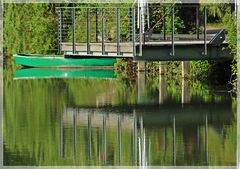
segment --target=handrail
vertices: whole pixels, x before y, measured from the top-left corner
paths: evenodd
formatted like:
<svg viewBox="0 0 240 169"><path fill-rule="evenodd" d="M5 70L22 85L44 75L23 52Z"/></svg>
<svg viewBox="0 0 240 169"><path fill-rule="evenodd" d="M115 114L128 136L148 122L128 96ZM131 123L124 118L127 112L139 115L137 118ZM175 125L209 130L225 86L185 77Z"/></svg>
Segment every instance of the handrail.
<svg viewBox="0 0 240 169"><path fill-rule="evenodd" d="M110 8L114 9L121 8L127 9L132 8L136 8L134 7L115 7L117 6L111 7L87 7L83 6L85 7L56 7L56 9L76 9L87 8L91 9L89 8L93 9L97 9L95 8L101 9L103 8L108 9L112 9Z"/></svg>
<svg viewBox="0 0 240 169"><path fill-rule="evenodd" d="M222 44L224 42L225 38L225 33L224 29L222 29L217 33L216 34L210 41L209 44L217 45L218 46Z"/></svg>

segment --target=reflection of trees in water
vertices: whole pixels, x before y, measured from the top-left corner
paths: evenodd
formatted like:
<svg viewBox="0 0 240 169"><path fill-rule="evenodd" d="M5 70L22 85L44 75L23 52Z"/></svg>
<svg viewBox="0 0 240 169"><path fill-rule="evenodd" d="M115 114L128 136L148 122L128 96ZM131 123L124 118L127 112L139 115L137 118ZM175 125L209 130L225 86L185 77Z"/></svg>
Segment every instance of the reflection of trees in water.
<svg viewBox="0 0 240 169"><path fill-rule="evenodd" d="M121 163L121 165L140 165L139 154L145 154L144 164L157 165L170 165L193 164L205 165L208 156L208 164L226 165L235 163L236 137L236 117L232 108L229 96L223 93L216 94L196 83L191 83L190 88L191 103L183 105L175 101L171 101L172 98L181 96L181 91L174 90L174 82L168 81L167 93L165 102L159 105L157 104L136 105L137 99L137 91L130 89L117 81L112 80L66 79L31 80L13 81L11 74L6 71L4 83L4 152L8 151L6 159L10 159L15 153L21 164L52 165L70 165L74 164L81 165L96 165L108 164L112 165ZM104 93L112 91L111 96L112 102L107 105L102 104L99 108L95 108L97 96L105 97ZM153 88L150 81L146 78L145 96L153 96L147 91L157 89L157 85ZM140 142L146 147L140 149L145 153L139 152L138 140L141 139L141 117L145 141ZM206 113L208 116L208 126L206 130L205 129ZM220 129L225 130L225 137L221 137ZM207 130L208 136L208 148L205 143ZM173 116L175 117L175 135L174 133ZM129 91L128 96L131 98L126 98L125 93ZM66 107L74 107L72 112ZM10 161L4 161L5 165L10 164ZM65 148L61 151L60 144ZM68 117L71 121L67 122ZM21 158L26 156L29 158ZM175 144L173 141L175 137Z"/></svg>

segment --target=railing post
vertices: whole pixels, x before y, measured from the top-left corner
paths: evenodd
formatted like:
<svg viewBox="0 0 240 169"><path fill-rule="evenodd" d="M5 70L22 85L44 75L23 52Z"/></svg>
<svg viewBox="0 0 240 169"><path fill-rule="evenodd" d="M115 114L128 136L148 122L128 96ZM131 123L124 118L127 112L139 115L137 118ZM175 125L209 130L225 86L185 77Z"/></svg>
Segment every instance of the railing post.
<svg viewBox="0 0 240 169"><path fill-rule="evenodd" d="M175 32L174 28L175 30L174 23L174 7L172 7L172 20L171 18L172 24L171 22L172 26L172 51L171 55L174 56L175 54L174 41L174 30Z"/></svg>
<svg viewBox="0 0 240 169"><path fill-rule="evenodd" d="M206 43L207 39L207 32L206 28L207 20L207 11L205 6L204 9L204 55L207 55L207 41Z"/></svg>
<svg viewBox="0 0 240 169"><path fill-rule="evenodd" d="M90 54L90 10L91 9L87 8L87 54Z"/></svg>
<svg viewBox="0 0 240 169"><path fill-rule="evenodd" d="M72 53L75 54L76 53L75 40L75 8L72 8Z"/></svg>
<svg viewBox="0 0 240 169"><path fill-rule="evenodd" d="M96 14L95 18L96 16L96 42L98 42L98 9L96 7L95 12L95 16Z"/></svg>
<svg viewBox="0 0 240 169"><path fill-rule="evenodd" d="M136 56L136 52L135 41L135 8L131 8L132 13L131 11L132 15L132 38L133 52L133 56Z"/></svg>
<svg viewBox="0 0 240 169"><path fill-rule="evenodd" d="M196 9L196 29L197 39L199 39L199 6L197 6Z"/></svg>
<svg viewBox="0 0 240 169"><path fill-rule="evenodd" d="M140 6L139 8L139 16L140 14L139 21L139 56L142 56L142 39L143 41L142 35L142 31L143 33L142 28L142 10Z"/></svg>
<svg viewBox="0 0 240 169"><path fill-rule="evenodd" d="M105 55L105 50L104 39L104 35L105 37L104 32L105 27L104 20L105 10L106 9L102 8L102 55Z"/></svg>
<svg viewBox="0 0 240 169"><path fill-rule="evenodd" d="M58 54L61 54L61 50L62 36L62 15L61 8L59 8L57 12L58 12Z"/></svg>
<svg viewBox="0 0 240 169"><path fill-rule="evenodd" d="M117 55L120 55L120 9L118 6L117 11L117 19L116 17L117 21Z"/></svg>
<svg viewBox="0 0 240 169"><path fill-rule="evenodd" d="M166 40L166 8L164 5L163 10L163 17L164 15L163 20L163 28L164 40Z"/></svg>

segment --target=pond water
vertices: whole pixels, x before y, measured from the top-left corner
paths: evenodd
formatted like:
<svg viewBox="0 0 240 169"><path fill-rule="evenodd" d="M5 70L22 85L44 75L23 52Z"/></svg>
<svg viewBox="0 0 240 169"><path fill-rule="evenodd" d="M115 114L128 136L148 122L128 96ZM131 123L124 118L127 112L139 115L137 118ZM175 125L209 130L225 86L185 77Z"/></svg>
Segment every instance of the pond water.
<svg viewBox="0 0 240 169"><path fill-rule="evenodd" d="M39 165L50 166L77 165L81 166L92 165L137 165L141 166L148 165L164 165L168 166L177 165L235 165L236 157L236 105L235 100L225 88L208 86L198 82L192 82L180 79L176 80L167 79L163 76L157 77L152 77L140 72L137 78L128 79L118 77L114 72L108 71L104 77L104 72L81 73L72 77L67 73L58 73L56 78L50 77L47 73L34 79L34 74L29 74L30 78L26 80L28 73L24 72L16 74L14 69L9 68L4 70L4 104L3 125L4 165Z"/></svg>

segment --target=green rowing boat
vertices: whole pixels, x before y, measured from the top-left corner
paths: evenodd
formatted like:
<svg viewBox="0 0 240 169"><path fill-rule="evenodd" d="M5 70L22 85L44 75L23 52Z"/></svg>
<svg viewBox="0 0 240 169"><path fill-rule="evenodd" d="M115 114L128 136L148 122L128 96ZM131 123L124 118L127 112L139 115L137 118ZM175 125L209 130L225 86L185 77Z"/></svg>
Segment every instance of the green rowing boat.
<svg viewBox="0 0 240 169"><path fill-rule="evenodd" d="M112 79L116 78L116 76L113 70L107 69L66 69L60 68L62 69L56 68L28 68L26 69L22 69L16 70L15 76L14 80L21 79L33 79L52 78L84 78L103 79Z"/></svg>
<svg viewBox="0 0 240 169"><path fill-rule="evenodd" d="M15 60L16 64L21 65L27 67L101 67L105 66L108 67L113 66L116 61L116 58L108 58L88 57L66 58L65 59L63 55L51 55L31 54L16 54L12 56L16 59Z"/></svg>

